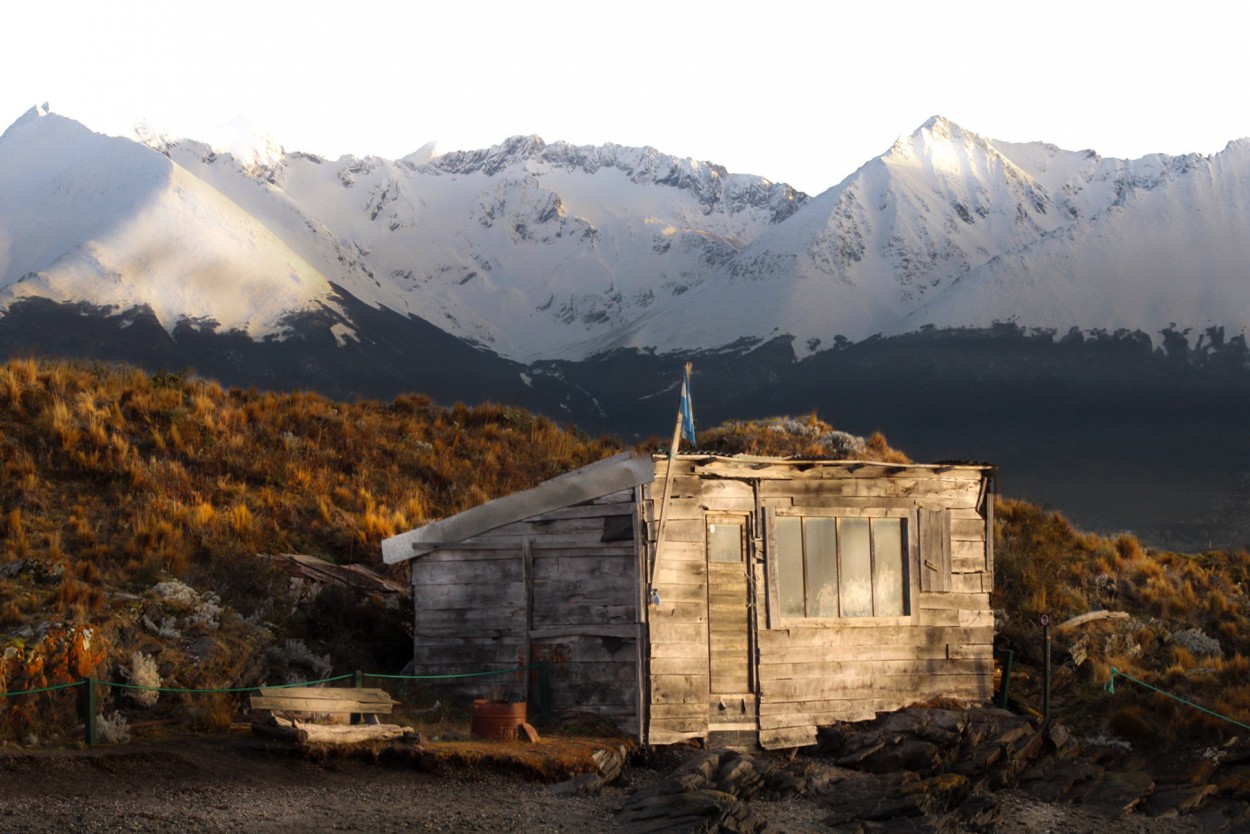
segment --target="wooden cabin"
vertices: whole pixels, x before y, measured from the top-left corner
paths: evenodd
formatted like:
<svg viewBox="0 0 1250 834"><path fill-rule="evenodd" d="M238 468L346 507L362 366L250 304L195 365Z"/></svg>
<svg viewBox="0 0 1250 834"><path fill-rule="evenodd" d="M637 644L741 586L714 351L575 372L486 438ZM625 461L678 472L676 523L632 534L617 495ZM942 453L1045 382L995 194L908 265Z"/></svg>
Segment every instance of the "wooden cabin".
<svg viewBox="0 0 1250 834"><path fill-rule="evenodd" d="M967 464L926 465L683 454L670 459L625 453L382 542L386 563L410 561L415 617L414 667L416 675L473 672L547 660L555 708L596 712L650 745L700 738L715 743L755 741L767 749L811 744L818 726L841 720L856 720L938 697L978 703L991 697L993 620L989 599L993 578L992 467ZM484 698L490 678L469 679L467 686ZM510 679L522 698L531 684Z"/></svg>

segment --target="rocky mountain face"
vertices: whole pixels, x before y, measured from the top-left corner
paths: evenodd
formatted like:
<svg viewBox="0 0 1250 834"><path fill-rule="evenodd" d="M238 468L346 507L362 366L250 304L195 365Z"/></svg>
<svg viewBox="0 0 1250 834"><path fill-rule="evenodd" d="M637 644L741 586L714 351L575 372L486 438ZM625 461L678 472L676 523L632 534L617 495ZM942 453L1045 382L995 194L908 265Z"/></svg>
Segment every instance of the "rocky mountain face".
<svg viewBox="0 0 1250 834"><path fill-rule="evenodd" d="M1110 159L1040 143L1001 143L936 117L819 195L649 148L583 147L521 135L485 150L440 154L429 145L399 160L347 157L335 160L284 150L270 140L226 147L139 131L136 141L102 136L37 107L0 135L0 347L7 352L127 359L155 369L191 367L231 384L314 388L342 397L386 397L415 388L447 401L501 399L624 436L666 435L679 361L694 357L701 421L814 409L851 432L882 428L915 457L991 459L1013 474L1016 494L1057 503L1090 528L1129 526L1180 547L1221 528L1217 544L1250 542L1250 525L1225 524L1226 511L1250 490L1250 445L1229 421L1250 398L1244 333L1250 318L1250 141L1236 141L1219 154ZM1201 467L1190 450L1218 436L1226 454Z"/></svg>

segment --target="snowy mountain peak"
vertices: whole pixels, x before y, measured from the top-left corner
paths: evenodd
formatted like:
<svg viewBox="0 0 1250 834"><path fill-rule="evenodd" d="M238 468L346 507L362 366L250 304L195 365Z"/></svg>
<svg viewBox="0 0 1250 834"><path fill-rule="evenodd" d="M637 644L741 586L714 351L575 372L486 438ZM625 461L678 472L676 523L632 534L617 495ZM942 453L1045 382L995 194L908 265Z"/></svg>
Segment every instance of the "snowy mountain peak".
<svg viewBox="0 0 1250 834"><path fill-rule="evenodd" d="M1244 138L1236 139L1229 142L1219 156L1250 155L1250 136Z"/></svg>
<svg viewBox="0 0 1250 834"><path fill-rule="evenodd" d="M422 146L417 150L401 158L400 162L413 167L424 165L432 161L441 154L436 141L431 141Z"/></svg>
<svg viewBox="0 0 1250 834"><path fill-rule="evenodd" d="M207 142L215 153L232 155L247 172L257 175L269 172L279 165L286 152L269 131L259 127L250 116L240 116L220 126L207 138Z"/></svg>
<svg viewBox="0 0 1250 834"><path fill-rule="evenodd" d="M963 157L974 156L995 157L1000 156L987 138L962 128L957 124L941 116L933 116L908 136L900 137L889 151L880 158L887 163L905 160L934 160L938 165L955 162L956 158L956 148L962 149L957 153Z"/></svg>
<svg viewBox="0 0 1250 834"><path fill-rule="evenodd" d="M11 132L38 119L48 116L50 112L49 103L45 102L40 105L33 106L21 116L7 129L0 136L0 141Z"/></svg>
<svg viewBox="0 0 1250 834"><path fill-rule="evenodd" d="M665 154L651 147L628 147L610 143L600 146L577 146L561 141L549 144L536 136L516 136L485 150L451 152L433 159L427 167L447 174L483 174L491 178L507 171L524 171L527 175L538 176L557 170L592 175L603 169L614 169L624 173L633 184L670 186L694 193L707 214L721 209L733 213L746 207L769 208L776 223L790 216L808 197L785 183L774 183L761 177L730 173L721 165Z"/></svg>
<svg viewBox="0 0 1250 834"><path fill-rule="evenodd" d="M236 330L255 338L282 333L289 314L324 306L332 291L327 280L261 222L170 158L132 140L96 134L75 121L51 114L11 126L0 143L0 311L28 297L79 303L110 310L150 309L169 331L185 320L227 331Z"/></svg>
<svg viewBox="0 0 1250 834"><path fill-rule="evenodd" d="M958 133L962 133L962 128L954 122L941 115L933 115L923 123L913 132L912 136L930 135L936 137L948 138Z"/></svg>
<svg viewBox="0 0 1250 834"><path fill-rule="evenodd" d="M538 135L518 136L510 137L499 144L486 149L467 151L457 151L445 154L432 161L433 166L444 172L457 174L480 173L491 177L512 166L538 157L546 147L546 143Z"/></svg>

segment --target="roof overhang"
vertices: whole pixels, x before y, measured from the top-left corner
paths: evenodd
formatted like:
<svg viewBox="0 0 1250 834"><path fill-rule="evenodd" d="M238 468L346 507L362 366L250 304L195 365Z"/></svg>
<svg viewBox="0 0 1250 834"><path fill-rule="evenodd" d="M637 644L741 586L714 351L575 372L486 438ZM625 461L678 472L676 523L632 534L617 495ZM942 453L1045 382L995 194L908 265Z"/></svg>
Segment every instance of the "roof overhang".
<svg viewBox="0 0 1250 834"><path fill-rule="evenodd" d="M556 477L533 488L493 500L446 518L384 540L382 544L383 559L386 564L395 564L430 552L441 546L453 545L502 526L566 507L586 502L649 482L655 478L655 464L650 456L626 452Z"/></svg>

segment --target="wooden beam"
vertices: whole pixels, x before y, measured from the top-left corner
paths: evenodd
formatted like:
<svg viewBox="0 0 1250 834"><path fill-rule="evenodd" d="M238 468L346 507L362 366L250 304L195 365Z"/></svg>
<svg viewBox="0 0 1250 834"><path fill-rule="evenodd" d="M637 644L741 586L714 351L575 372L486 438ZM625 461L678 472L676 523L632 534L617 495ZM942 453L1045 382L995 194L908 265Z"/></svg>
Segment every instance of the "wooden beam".
<svg viewBox="0 0 1250 834"><path fill-rule="evenodd" d="M1098 610L1075 616L1054 627L1056 632L1067 630L1087 623L1106 619L1111 620L1127 620L1130 616L1127 612L1104 610Z"/></svg>
<svg viewBox="0 0 1250 834"><path fill-rule="evenodd" d="M537 628L529 631L529 640L546 640L567 637L587 636L596 637L610 637L633 638L637 636L637 629L634 623L614 625L578 625L561 627Z"/></svg>

